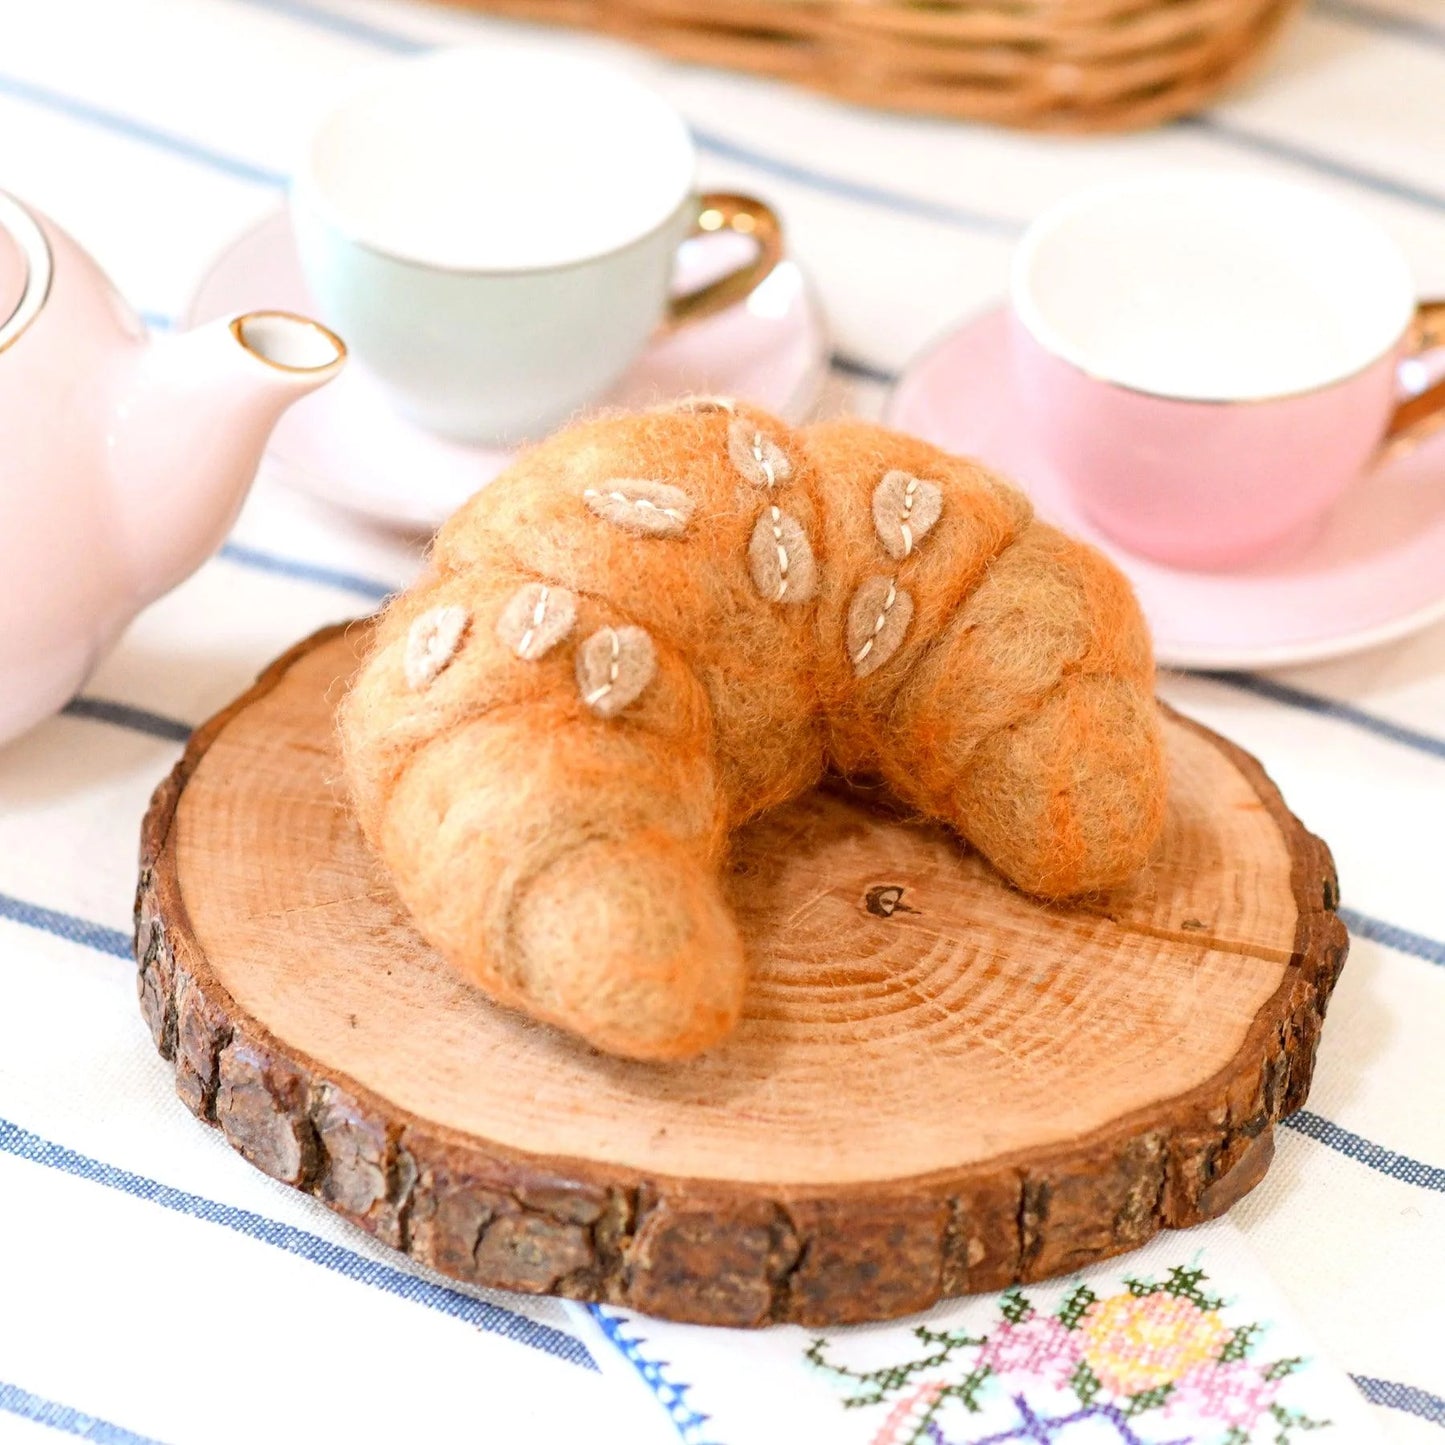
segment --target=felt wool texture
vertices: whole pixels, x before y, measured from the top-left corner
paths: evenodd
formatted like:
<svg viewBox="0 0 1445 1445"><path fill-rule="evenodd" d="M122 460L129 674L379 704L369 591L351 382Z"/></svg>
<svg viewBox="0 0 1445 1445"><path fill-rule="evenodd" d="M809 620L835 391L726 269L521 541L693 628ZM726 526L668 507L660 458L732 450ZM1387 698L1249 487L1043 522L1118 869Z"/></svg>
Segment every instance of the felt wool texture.
<svg viewBox="0 0 1445 1445"><path fill-rule="evenodd" d="M415 691L427 686L451 660L470 621L466 609L456 606L447 606L434 609L415 619L409 631L403 669L407 685Z"/></svg>
<svg viewBox="0 0 1445 1445"><path fill-rule="evenodd" d="M817 783L827 768L882 781L918 814L947 823L1023 890L1058 899L1121 883L1144 863L1164 821L1165 771L1148 635L1128 584L1101 555L1035 520L1023 495L984 468L878 426L843 420L798 430L742 404L696 399L670 408L585 422L530 450L440 529L426 574L385 608L339 715L346 773L360 823L422 933L459 971L497 999L623 1056L661 1060L690 1056L724 1039L742 1010L748 960L720 884L730 834L752 817ZM413 629L462 616L448 654L419 690L410 684Z"/></svg>
<svg viewBox="0 0 1445 1445"><path fill-rule="evenodd" d="M761 597L774 602L796 604L811 601L815 594L817 581L816 564L804 530L795 518L775 506L769 506L756 522L748 548L749 567L756 589Z"/></svg>
<svg viewBox="0 0 1445 1445"><path fill-rule="evenodd" d="M881 480L873 496L873 515L878 536L890 556L897 560L907 557L937 521L942 509L942 493L937 486L901 471L892 471Z"/></svg>
<svg viewBox="0 0 1445 1445"><path fill-rule="evenodd" d="M738 416L729 427L728 438L729 454L739 473L757 486L768 489L783 486L791 480L792 470L788 455L769 434L746 416Z"/></svg>
<svg viewBox="0 0 1445 1445"><path fill-rule="evenodd" d="M618 525L643 535L683 536L693 505L685 493L664 483L637 480L616 480L602 490L588 489L583 495L590 508L599 515Z"/></svg>
<svg viewBox="0 0 1445 1445"><path fill-rule="evenodd" d="M578 650L576 669L577 683L584 703L601 717L613 717L635 700L655 676L657 666L655 649L646 630L633 626L604 628L587 639Z"/></svg>
<svg viewBox="0 0 1445 1445"><path fill-rule="evenodd" d="M571 633L576 621L576 598L566 589L539 583L529 583L518 589L503 608L496 625L497 636L511 648L516 656L525 660L537 660Z"/></svg>
<svg viewBox="0 0 1445 1445"><path fill-rule="evenodd" d="M857 676L867 676L885 664L902 644L913 615L912 596L892 577L871 577L860 586L850 605L846 625L847 648Z"/></svg>

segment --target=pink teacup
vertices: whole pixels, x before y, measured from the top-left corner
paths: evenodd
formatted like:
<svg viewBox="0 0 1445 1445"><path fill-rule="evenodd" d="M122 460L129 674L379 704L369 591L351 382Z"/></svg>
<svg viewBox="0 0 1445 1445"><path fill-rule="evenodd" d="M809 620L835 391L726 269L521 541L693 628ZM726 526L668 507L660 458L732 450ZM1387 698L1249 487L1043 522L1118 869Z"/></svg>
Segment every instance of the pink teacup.
<svg viewBox="0 0 1445 1445"><path fill-rule="evenodd" d="M1319 519L1384 448L1406 444L1445 419L1445 382L1402 402L1401 363L1445 342L1445 302L1417 305L1408 266L1396 245L1374 222L1319 191L1256 176L1214 173L1164 175L1095 188L1070 199L1035 221L1021 241L1012 272L1013 370L1042 447L1072 486L1083 509L1116 540L1142 554L1177 565L1221 568L1248 562Z"/></svg>

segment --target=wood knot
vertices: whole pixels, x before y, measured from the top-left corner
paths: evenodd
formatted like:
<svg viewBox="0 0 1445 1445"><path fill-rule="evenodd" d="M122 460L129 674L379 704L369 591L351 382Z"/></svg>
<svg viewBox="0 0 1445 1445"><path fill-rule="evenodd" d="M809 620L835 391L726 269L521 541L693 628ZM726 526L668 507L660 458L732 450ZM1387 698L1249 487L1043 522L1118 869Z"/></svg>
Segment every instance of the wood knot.
<svg viewBox="0 0 1445 1445"><path fill-rule="evenodd" d="M899 911L911 913L919 911L902 902L905 891L903 885L889 885L875 885L867 890L864 900L864 907L869 913L882 918L889 918Z"/></svg>

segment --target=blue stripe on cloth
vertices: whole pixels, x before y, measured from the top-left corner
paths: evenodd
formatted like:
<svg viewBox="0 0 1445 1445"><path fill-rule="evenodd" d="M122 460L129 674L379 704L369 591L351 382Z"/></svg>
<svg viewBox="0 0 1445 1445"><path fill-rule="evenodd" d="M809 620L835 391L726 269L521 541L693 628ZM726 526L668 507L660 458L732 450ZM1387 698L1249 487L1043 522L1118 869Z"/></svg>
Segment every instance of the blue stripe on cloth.
<svg viewBox="0 0 1445 1445"><path fill-rule="evenodd" d="M0 1381L0 1410L54 1430L102 1445L161 1445L153 1437L142 1435L110 1422L49 1399L34 1394L8 1382Z"/></svg>
<svg viewBox="0 0 1445 1445"><path fill-rule="evenodd" d="M0 93L33 104L46 107L73 119L97 126L127 138L145 143L188 161L210 167L240 181L277 188L286 184L283 175L203 146L198 143L80 99L14 76L0 74Z"/></svg>
<svg viewBox="0 0 1445 1445"><path fill-rule="evenodd" d="M1357 3L1352 0L1315 0L1314 13L1349 22L1379 32L1445 49L1445 27L1417 17L1393 13Z"/></svg>
<svg viewBox="0 0 1445 1445"><path fill-rule="evenodd" d="M130 960L133 956L132 935L77 916L51 909L5 894L0 894L0 917L104 953Z"/></svg>
<svg viewBox="0 0 1445 1445"><path fill-rule="evenodd" d="M1332 178L1345 181L1378 194L1435 211L1445 211L1445 194L1329 155L1296 142L1262 134L1213 115L1188 117L1173 122L1175 127L1201 131L1232 146L1269 156Z"/></svg>
<svg viewBox="0 0 1445 1445"><path fill-rule="evenodd" d="M1363 1375L1352 1375L1352 1380L1365 1398L1373 1404L1415 1415L1431 1423L1445 1427L1445 1399L1413 1386Z"/></svg>
<svg viewBox="0 0 1445 1445"><path fill-rule="evenodd" d="M754 148L694 126L692 132L700 150L817 191L898 214L1010 238L1022 232L1024 221L939 201L829 173Z"/></svg>
<svg viewBox="0 0 1445 1445"><path fill-rule="evenodd" d="M219 556L237 565L279 576L325 586L352 593L374 602L379 602L400 590L400 586L357 574L279 555L232 541L220 548Z"/></svg>
<svg viewBox="0 0 1445 1445"><path fill-rule="evenodd" d="M1387 740L1445 760L1445 739L1385 719L1342 701L1304 691L1267 677L1249 673L1225 671L1197 674L1204 679L1220 682L1239 690L1349 724Z"/></svg>
<svg viewBox="0 0 1445 1445"><path fill-rule="evenodd" d="M62 709L63 715L111 724L169 741L183 743L188 740L193 730L190 724L128 704L100 698L81 696L73 699Z"/></svg>
<svg viewBox="0 0 1445 1445"><path fill-rule="evenodd" d="M279 1249L345 1277L415 1303L587 1369L599 1368L585 1344L573 1335L520 1314L371 1259L304 1230L247 1210L178 1189L104 1162L45 1139L9 1121L0 1118L0 1151L136 1197L174 1212L220 1226Z"/></svg>
<svg viewBox="0 0 1445 1445"><path fill-rule="evenodd" d="M1445 942L1412 932L1393 924L1360 913L1352 909L1341 907L1338 912L1352 934L1439 966L1445 966Z"/></svg>
<svg viewBox="0 0 1445 1445"><path fill-rule="evenodd" d="M1309 1110L1302 1110L1283 1121L1286 1126L1368 1168L1405 1184L1435 1192L1445 1193L1445 1168L1434 1166L1388 1149L1352 1132Z"/></svg>

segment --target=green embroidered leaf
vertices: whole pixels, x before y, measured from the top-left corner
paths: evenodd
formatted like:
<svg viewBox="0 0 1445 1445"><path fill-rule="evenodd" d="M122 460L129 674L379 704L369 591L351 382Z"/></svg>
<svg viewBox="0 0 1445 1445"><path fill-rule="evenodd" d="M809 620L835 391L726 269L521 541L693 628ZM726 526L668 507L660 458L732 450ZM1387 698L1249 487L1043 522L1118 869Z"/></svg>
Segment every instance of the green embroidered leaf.
<svg viewBox="0 0 1445 1445"><path fill-rule="evenodd" d="M1186 1268L1177 1266L1170 1269L1165 1288L1171 1295L1199 1303L1201 1292L1199 1286L1204 1277L1204 1271L1199 1268Z"/></svg>
<svg viewBox="0 0 1445 1445"><path fill-rule="evenodd" d="M1304 1362L1302 1357L1290 1357L1273 1362L1263 1372L1265 1380L1274 1381L1282 1379L1295 1372L1302 1367Z"/></svg>
<svg viewBox="0 0 1445 1445"><path fill-rule="evenodd" d="M825 1356L829 1341L825 1338L814 1338L804 1351L805 1360L815 1368L832 1377L835 1382L847 1382L852 1391L842 1399L843 1409L860 1408L881 1403L905 1387L918 1375L935 1370L947 1363L957 1350L984 1345L987 1338L975 1338L960 1331L936 1332L919 1325L912 1333L925 1345L938 1345L942 1347L913 1360L865 1371L834 1363ZM975 1388L990 1371L984 1367Z"/></svg>
<svg viewBox="0 0 1445 1445"><path fill-rule="evenodd" d="M1199 1286L1208 1279L1205 1271L1199 1267L1190 1268L1176 1266L1170 1269L1168 1276L1163 1283L1131 1279L1127 1281L1132 1293L1140 1297L1155 1293L1163 1292L1189 1301L1202 1310L1213 1311L1223 1308L1223 1299L1205 1293Z"/></svg>
<svg viewBox="0 0 1445 1445"><path fill-rule="evenodd" d="M1226 1363L1241 1361L1247 1358L1253 1346L1255 1340L1262 1330L1262 1326L1256 1323L1247 1323L1236 1328L1230 1339L1222 1349L1218 1358L1221 1362ZM1266 1375L1266 1378L1278 1378Z"/></svg>
<svg viewBox="0 0 1445 1445"><path fill-rule="evenodd" d="M977 1399L979 1388L995 1373L988 1365L978 1367L962 1380L945 1388L940 1394L939 1399L956 1398L972 1413L978 1413L981 1409Z"/></svg>
<svg viewBox="0 0 1445 1445"><path fill-rule="evenodd" d="M1092 1304L1096 1302L1098 1297L1093 1290L1083 1283L1074 1289L1061 1306L1057 1317L1064 1326L1071 1330L1075 1329Z"/></svg>
<svg viewBox="0 0 1445 1445"><path fill-rule="evenodd" d="M1333 1422L1326 1420L1316 1420L1298 1411L1290 1410L1278 1404L1273 1404L1269 1412L1280 1428L1274 1438L1274 1445L1290 1445L1292 1434L1295 1430L1312 1431L1330 1427Z"/></svg>
<svg viewBox="0 0 1445 1445"><path fill-rule="evenodd" d="M1032 1305L1016 1286L1003 1293L1000 1303L1000 1310L1007 1322L1016 1324L1024 1322L1035 1313Z"/></svg>
<svg viewBox="0 0 1445 1445"><path fill-rule="evenodd" d="M1102 1389L1102 1384L1086 1361L1080 1361L1069 1381L1070 1386L1079 1398L1081 1404L1085 1406L1091 1405Z"/></svg>
<svg viewBox="0 0 1445 1445"><path fill-rule="evenodd" d="M961 1331L938 1332L930 1330L924 1326L916 1326L912 1332L921 1341L927 1344L942 1344L949 1353L958 1348L982 1346L987 1343L987 1337L973 1337ZM946 1354L939 1358L947 1358Z"/></svg>
<svg viewBox="0 0 1445 1445"><path fill-rule="evenodd" d="M1174 1387L1171 1382L1137 1394L1129 1398L1122 1409L1126 1417L1132 1417L1160 1407L1167 1401Z"/></svg>

